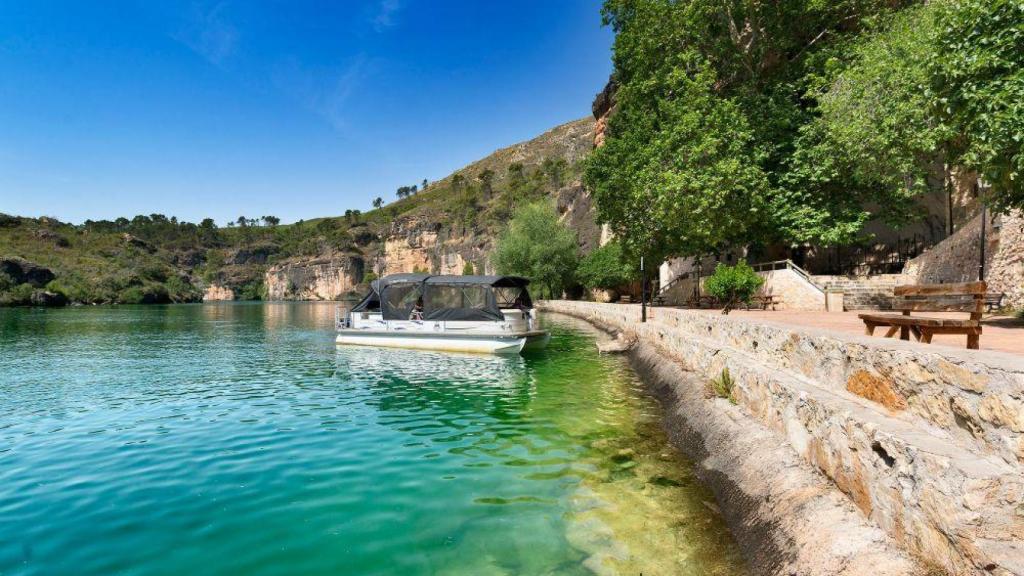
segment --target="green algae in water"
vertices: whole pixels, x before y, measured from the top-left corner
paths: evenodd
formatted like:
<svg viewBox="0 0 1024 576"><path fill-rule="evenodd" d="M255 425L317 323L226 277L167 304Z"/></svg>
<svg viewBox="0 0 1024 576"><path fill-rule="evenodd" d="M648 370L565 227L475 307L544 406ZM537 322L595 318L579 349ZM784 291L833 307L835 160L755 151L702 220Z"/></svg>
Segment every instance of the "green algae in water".
<svg viewBox="0 0 1024 576"><path fill-rule="evenodd" d="M659 424L661 413L620 358L598 356L590 330L566 319L548 322L555 333L548 351L521 359L333 346L333 306L311 304L226 304L51 310L0 310L0 569L0 574L209 574L742 574L743 566L722 521L707 505L714 498L692 477L691 468L668 444Z"/></svg>

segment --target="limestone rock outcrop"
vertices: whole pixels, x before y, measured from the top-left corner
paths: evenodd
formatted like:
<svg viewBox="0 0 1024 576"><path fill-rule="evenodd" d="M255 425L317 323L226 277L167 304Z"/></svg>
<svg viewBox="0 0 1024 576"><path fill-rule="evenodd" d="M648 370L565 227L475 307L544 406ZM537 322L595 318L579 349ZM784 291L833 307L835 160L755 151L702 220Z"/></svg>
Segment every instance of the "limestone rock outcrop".
<svg viewBox="0 0 1024 576"><path fill-rule="evenodd" d="M364 260L358 256L339 254L326 254L309 259L294 259L272 266L265 274L265 283L267 298L271 300L336 300L354 292L364 276Z"/></svg>
<svg viewBox="0 0 1024 576"><path fill-rule="evenodd" d="M203 295L203 302L218 301L230 301L235 299L235 295L233 290L225 286L217 284L211 284L205 288Z"/></svg>

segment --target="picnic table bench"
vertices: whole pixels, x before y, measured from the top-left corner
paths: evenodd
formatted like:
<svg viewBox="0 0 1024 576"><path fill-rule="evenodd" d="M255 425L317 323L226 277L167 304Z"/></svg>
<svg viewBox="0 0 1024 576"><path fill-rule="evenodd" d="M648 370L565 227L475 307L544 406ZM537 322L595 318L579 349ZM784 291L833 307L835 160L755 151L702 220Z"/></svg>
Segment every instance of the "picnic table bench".
<svg viewBox="0 0 1024 576"><path fill-rule="evenodd" d="M746 305L746 310L750 310L752 307L761 309L762 310L767 310L770 306L773 311L776 310L776 306L781 303L781 298L775 295L766 295L754 296Z"/></svg>
<svg viewBox="0 0 1024 576"><path fill-rule="evenodd" d="M911 333L919 342L930 343L934 334L962 334L967 336L967 349L978 349L982 327L980 323L985 304L986 282L971 282L956 284L917 285L898 286L894 288L894 308L902 313L880 313L860 314L859 318L864 321L867 335L873 335L875 328L882 326L889 327L884 337L894 337L898 331L902 340L908 340ZM969 319L960 319L919 316L912 316L910 312L960 312L969 313Z"/></svg>
<svg viewBox="0 0 1024 576"><path fill-rule="evenodd" d="M1006 293L999 293L987 293L985 296L985 304L987 311L991 312L1002 307L1001 303Z"/></svg>
<svg viewBox="0 0 1024 576"><path fill-rule="evenodd" d="M702 295L698 297L696 296L691 297L687 303L687 306L694 308L713 308L718 302L715 297L708 295Z"/></svg>

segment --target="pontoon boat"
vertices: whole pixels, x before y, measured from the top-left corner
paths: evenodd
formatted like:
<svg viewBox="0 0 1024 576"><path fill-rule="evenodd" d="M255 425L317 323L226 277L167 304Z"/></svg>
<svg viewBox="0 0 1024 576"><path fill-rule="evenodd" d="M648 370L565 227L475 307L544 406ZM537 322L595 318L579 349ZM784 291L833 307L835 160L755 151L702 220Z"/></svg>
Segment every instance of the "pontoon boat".
<svg viewBox="0 0 1024 576"><path fill-rule="evenodd" d="M412 274L395 274L374 281L368 294L343 317L337 317L337 343L342 344L504 354L517 354L525 350L544 348L549 340L549 332L539 329L527 287L530 280L514 276L471 276Z"/></svg>

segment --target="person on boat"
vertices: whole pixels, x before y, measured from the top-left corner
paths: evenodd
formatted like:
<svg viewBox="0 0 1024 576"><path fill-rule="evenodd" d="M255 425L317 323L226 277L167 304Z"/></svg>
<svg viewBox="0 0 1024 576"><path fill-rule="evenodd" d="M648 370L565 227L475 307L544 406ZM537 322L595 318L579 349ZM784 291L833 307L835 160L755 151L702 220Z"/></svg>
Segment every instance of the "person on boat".
<svg viewBox="0 0 1024 576"><path fill-rule="evenodd" d="M419 321L423 321L423 301L422 297L418 297L416 301L410 315L410 320Z"/></svg>
<svg viewBox="0 0 1024 576"><path fill-rule="evenodd" d="M530 309L526 304L522 291L513 301L513 308L517 309L525 313L528 313Z"/></svg>

